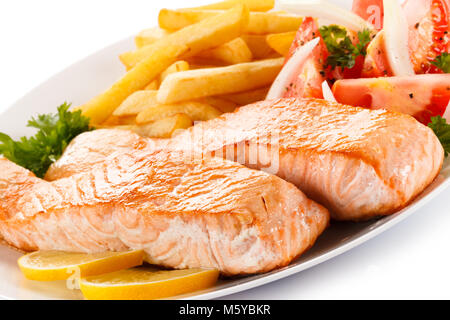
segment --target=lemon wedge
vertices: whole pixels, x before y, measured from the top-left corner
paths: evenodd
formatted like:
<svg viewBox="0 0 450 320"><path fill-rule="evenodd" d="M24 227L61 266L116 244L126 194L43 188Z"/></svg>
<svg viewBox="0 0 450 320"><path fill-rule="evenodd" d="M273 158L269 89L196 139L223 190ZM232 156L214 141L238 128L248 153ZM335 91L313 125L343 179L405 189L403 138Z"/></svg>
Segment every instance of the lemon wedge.
<svg viewBox="0 0 450 320"><path fill-rule="evenodd" d="M65 280L73 275L80 276L89 276L103 274L142 265L143 261L144 252L140 250L136 251L114 252L105 252L92 254L63 252L59 251L38 251L22 256L18 261L19 267L27 279L41 281L48 281Z"/></svg>
<svg viewBox="0 0 450 320"><path fill-rule="evenodd" d="M219 274L217 270L194 269L178 270L162 270L150 267L142 267L119 271L107 274L82 278L80 282L80 288L85 298L89 300L150 300L166 298L192 292L213 286L217 281Z"/></svg>

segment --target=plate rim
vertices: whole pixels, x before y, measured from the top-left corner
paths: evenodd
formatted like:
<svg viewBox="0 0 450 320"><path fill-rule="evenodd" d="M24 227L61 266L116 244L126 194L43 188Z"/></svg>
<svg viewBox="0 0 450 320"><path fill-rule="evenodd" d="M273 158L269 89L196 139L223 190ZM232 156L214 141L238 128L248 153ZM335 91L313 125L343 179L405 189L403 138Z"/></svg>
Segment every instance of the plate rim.
<svg viewBox="0 0 450 320"><path fill-rule="evenodd" d="M419 199L415 200L406 207L390 216L382 217L389 220L384 223L375 227L371 230L358 237L327 252L297 265L289 267L289 265L279 270L275 270L266 274L255 275L256 279L247 281L242 284L237 284L228 288L212 290L212 288L196 294L191 294L179 296L179 300L192 300L215 299L261 286L293 275L318 265L334 258L372 239L398 224L408 217L420 210L426 204L431 201L450 186L450 177L447 177L429 193ZM421 193L425 193L430 186Z"/></svg>
<svg viewBox="0 0 450 320"><path fill-rule="evenodd" d="M442 180L430 193L423 195L432 184L426 189L410 204L406 207L390 216L383 218L389 220L382 224L347 242L327 252L314 257L297 265L289 266L263 274L254 275L242 279L242 283L237 283L228 287L225 285L216 289L212 288L194 293L171 298L171 299L190 300L213 299L226 296L268 284L273 282L293 275L318 265L336 257L368 241L396 225L411 215L419 210L427 203L431 201L450 186L450 175ZM116 47L124 46L132 42L133 36L129 36L112 44L106 46L91 54L87 55L66 67L60 71L49 77L23 95L12 104L0 111L0 118L4 117L7 112L19 105L29 96L35 94L49 83L53 81L79 65L96 56L107 52ZM15 300L16 298L0 293L0 299L9 300ZM443 170L450 168L450 162L447 165ZM433 183L437 183L436 179L442 175L440 173ZM41 295L45 296L45 292Z"/></svg>

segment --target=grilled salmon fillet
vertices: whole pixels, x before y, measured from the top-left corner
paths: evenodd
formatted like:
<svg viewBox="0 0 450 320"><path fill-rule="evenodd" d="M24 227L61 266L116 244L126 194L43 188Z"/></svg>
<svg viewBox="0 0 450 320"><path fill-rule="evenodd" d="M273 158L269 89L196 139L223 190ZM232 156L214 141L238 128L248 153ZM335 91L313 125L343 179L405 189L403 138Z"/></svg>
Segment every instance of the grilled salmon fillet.
<svg viewBox="0 0 450 320"><path fill-rule="evenodd" d="M407 115L384 110L371 110L338 104L316 99L283 99L275 101L265 101L239 108L236 112L223 115L216 119L198 124L168 141L146 139L147 143L142 142L138 145L143 148L183 150L188 153L210 155L236 161L252 168L266 170L296 185L309 197L331 209L332 218L339 220L365 220L376 216L390 214L404 207L428 186L440 171L444 157L443 148L432 130ZM135 135L127 131L110 130L110 140L104 139L101 147L93 146L89 139L100 140L108 135L102 131L87 133L74 140L63 157L50 168L47 178L52 179L77 173L79 164L85 162L89 166L105 160L98 154L115 152L117 144L115 136ZM73 157L86 143L91 147L90 151Z"/></svg>
<svg viewBox="0 0 450 320"><path fill-rule="evenodd" d="M74 139L66 148L62 157L57 161L51 165L45 176L45 180L52 181L71 176L78 173L89 172L94 165L105 162L106 158L114 154L118 154L134 150L143 150L150 146L155 150L153 141L139 136L131 131L126 130L108 129L99 129L81 134Z"/></svg>
<svg viewBox="0 0 450 320"><path fill-rule="evenodd" d="M4 158L0 158L0 195L0 235L11 245L24 250L59 250L75 252L100 252L108 250L144 249L151 261L156 264L173 268L216 268L226 275L246 274L263 272L286 265L310 247L327 226L329 221L328 211L308 198L293 185L275 176L259 171L249 169L237 163L217 158L186 159L183 153L163 151L151 152L145 148L118 152L84 172L50 182L37 178L30 172ZM139 145L140 137L130 135L128 140L135 146Z"/></svg>
<svg viewBox="0 0 450 320"><path fill-rule="evenodd" d="M384 110L371 110L339 104L317 99L280 99L282 100L261 102L241 108L235 113L225 114L219 118L200 124L169 141L169 149L181 149L188 148L204 154L212 154L239 162L249 167L266 170L296 185L310 198L326 206L335 220L364 220L377 216L390 214L405 206L427 187L439 173L444 159L444 150L434 132L408 115Z"/></svg>

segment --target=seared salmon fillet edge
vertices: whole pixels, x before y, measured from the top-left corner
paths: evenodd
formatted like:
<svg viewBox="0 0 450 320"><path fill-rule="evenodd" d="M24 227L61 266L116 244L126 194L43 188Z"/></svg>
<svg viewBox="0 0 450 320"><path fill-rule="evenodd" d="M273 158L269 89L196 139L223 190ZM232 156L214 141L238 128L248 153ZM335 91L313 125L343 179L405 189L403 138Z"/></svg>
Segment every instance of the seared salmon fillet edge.
<svg viewBox="0 0 450 320"><path fill-rule="evenodd" d="M249 169L234 162L216 158L187 159L179 152L135 150L121 152L96 165L89 171L51 182L36 178L32 173L0 157L0 192L2 196L0 203L0 234L10 244L22 250L58 250L74 252L85 252L120 251L130 249L144 249L150 261L156 264L173 268L216 268L226 275L248 274L264 272L286 265L313 245L317 238L329 224L329 212L308 198L293 185L275 176L259 171Z"/></svg>
<svg viewBox="0 0 450 320"><path fill-rule="evenodd" d="M135 145L121 142L136 136L130 132L119 133L115 130L96 131L84 134L74 140L61 159L50 168L46 178L52 180L72 175L103 161L108 154L131 148L145 148L183 150L193 154L212 155L239 162L251 168L266 170L296 185L309 197L330 209L333 219L358 221L393 213L406 206L436 178L443 164L444 149L431 129L421 124L410 116L385 110L372 110L333 103L317 99L283 99L274 101L265 101L239 108L236 112L223 115L216 119L200 123L170 140L137 139ZM249 149L257 153L257 162L249 156Z"/></svg>

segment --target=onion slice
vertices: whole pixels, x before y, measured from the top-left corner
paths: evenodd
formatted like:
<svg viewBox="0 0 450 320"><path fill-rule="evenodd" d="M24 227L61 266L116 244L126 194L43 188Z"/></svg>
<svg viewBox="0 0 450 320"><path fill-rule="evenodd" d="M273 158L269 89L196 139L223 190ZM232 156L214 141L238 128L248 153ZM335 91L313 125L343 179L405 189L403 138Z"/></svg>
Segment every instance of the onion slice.
<svg viewBox="0 0 450 320"><path fill-rule="evenodd" d="M322 90L324 99L330 102L337 102L329 85L326 79L322 84Z"/></svg>
<svg viewBox="0 0 450 320"><path fill-rule="evenodd" d="M286 89L303 66L305 62L319 42L321 38L317 37L297 49L293 56L289 59L282 69L273 83L265 100L270 100L275 99L282 98L284 93Z"/></svg>
<svg viewBox="0 0 450 320"><path fill-rule="evenodd" d="M408 42L409 34L409 30L407 20L402 8L398 0L383 0L384 10L384 20L383 24L386 55L391 69L394 76L410 76L415 74L410 58Z"/></svg>
<svg viewBox="0 0 450 320"><path fill-rule="evenodd" d="M323 0L306 0L301 2L289 0L287 1L279 1L277 4L277 9L286 11L295 14L305 16L310 16L318 18L322 18L333 23L340 25L352 31L360 31L367 29L375 34L376 32L374 26L356 14Z"/></svg>

